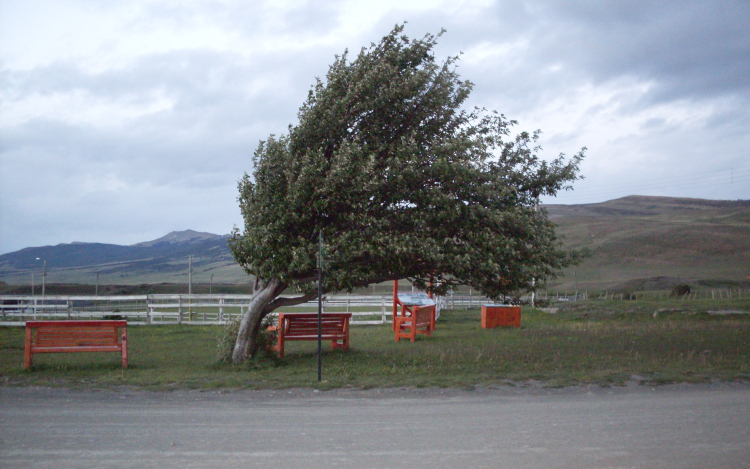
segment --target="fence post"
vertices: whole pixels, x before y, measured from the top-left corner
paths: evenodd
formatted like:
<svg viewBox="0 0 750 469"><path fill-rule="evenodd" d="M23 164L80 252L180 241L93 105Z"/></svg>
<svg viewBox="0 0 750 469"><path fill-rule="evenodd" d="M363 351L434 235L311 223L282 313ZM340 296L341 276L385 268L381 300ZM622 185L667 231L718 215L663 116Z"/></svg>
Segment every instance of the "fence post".
<svg viewBox="0 0 750 469"><path fill-rule="evenodd" d="M220 321L224 321L224 299L225 298L221 297L219 303L220 301L219 314L219 319Z"/></svg>
<svg viewBox="0 0 750 469"><path fill-rule="evenodd" d="M66 299L67 311L67 319L70 320L71 320L72 316L72 303L70 299L68 299L67 301Z"/></svg>
<svg viewBox="0 0 750 469"><path fill-rule="evenodd" d="M152 300L149 294L146 297L146 321L148 325L151 325L152 321L153 307Z"/></svg>
<svg viewBox="0 0 750 469"><path fill-rule="evenodd" d="M183 317L182 300L182 295L178 295L178 324L182 324Z"/></svg>
<svg viewBox="0 0 750 469"><path fill-rule="evenodd" d="M383 298L381 298L381 324L385 324L386 322L386 314L385 299Z"/></svg>

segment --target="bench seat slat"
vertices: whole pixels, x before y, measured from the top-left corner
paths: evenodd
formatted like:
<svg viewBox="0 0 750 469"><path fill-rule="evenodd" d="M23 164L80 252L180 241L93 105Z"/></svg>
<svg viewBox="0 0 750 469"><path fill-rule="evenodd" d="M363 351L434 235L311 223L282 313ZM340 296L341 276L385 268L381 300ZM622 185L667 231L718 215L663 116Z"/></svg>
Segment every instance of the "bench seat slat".
<svg viewBox="0 0 750 469"><path fill-rule="evenodd" d="M42 347L33 347L32 351L36 353L51 353L74 352L116 352L122 349L118 346L44 346Z"/></svg>
<svg viewBox="0 0 750 469"><path fill-rule="evenodd" d="M104 333L97 331L92 331L91 333L87 333L87 331L73 330L69 334L61 333L55 333L43 332L36 335L39 337L46 337L50 338L65 337L83 337L81 336L90 337L114 337L118 334L113 330L107 331Z"/></svg>
<svg viewBox="0 0 750 469"><path fill-rule="evenodd" d="M81 339L80 340L70 341L45 341L31 345L34 350L46 347L84 347L107 346L120 347L120 342L110 340L108 341L96 341Z"/></svg>
<svg viewBox="0 0 750 469"><path fill-rule="evenodd" d="M54 335L63 336L77 334L100 335L111 335L115 332L117 328L78 328L58 329L54 329L45 327L37 330L40 335Z"/></svg>
<svg viewBox="0 0 750 469"><path fill-rule="evenodd" d="M115 330L102 331L94 330L90 331L80 330L70 330L69 333L62 332L58 331L53 332L47 331L39 331L37 335L40 337L73 337L77 336L98 337L112 337L117 335Z"/></svg>

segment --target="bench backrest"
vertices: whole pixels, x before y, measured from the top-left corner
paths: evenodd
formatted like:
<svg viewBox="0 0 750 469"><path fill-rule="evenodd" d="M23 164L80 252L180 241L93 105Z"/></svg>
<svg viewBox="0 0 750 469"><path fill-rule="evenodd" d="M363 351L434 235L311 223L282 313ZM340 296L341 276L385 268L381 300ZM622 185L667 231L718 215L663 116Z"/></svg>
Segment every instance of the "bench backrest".
<svg viewBox="0 0 750 469"><path fill-rule="evenodd" d="M317 336L318 332L318 313L279 313L279 327L283 329L283 333L285 337L302 336ZM321 324L322 336L339 335L344 334L348 331L348 326L351 313L326 313L322 315Z"/></svg>
<svg viewBox="0 0 750 469"><path fill-rule="evenodd" d="M127 322L123 320L105 321L27 321L25 326L36 332L33 339L33 346L44 347L89 347L119 345L121 336L118 332L119 328L127 326Z"/></svg>
<svg viewBox="0 0 750 469"><path fill-rule="evenodd" d="M415 315L416 313L416 326L422 326L430 324L431 326L432 317L434 313L435 306L427 306L423 307L414 308L416 309Z"/></svg>

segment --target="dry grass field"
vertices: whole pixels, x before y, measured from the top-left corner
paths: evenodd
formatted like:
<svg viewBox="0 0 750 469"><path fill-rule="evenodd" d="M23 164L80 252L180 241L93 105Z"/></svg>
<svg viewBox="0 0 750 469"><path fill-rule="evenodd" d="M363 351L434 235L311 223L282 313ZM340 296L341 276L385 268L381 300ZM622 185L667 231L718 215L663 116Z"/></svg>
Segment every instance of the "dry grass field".
<svg viewBox="0 0 750 469"><path fill-rule="evenodd" d="M558 224L558 231L567 246L574 248L588 248L593 255L580 265L567 270L564 278L549 284L551 288L574 290L576 283L579 290L596 291L610 289L667 289L677 283L711 286L747 286L750 281L750 201L719 201L657 197L632 196L598 204L576 205L551 205L546 207L551 220ZM622 285L636 279L633 285Z"/></svg>

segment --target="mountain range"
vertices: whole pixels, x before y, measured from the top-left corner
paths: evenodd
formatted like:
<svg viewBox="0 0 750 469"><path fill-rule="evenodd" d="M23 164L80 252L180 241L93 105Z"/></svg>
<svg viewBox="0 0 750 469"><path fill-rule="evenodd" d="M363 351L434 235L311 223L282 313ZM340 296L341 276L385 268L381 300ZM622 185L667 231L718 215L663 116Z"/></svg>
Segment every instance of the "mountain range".
<svg viewBox="0 0 750 469"><path fill-rule="evenodd" d="M669 288L677 283L745 285L750 275L750 201L726 201L660 197L631 196L596 204L562 205L545 205L550 220L557 224L557 231L566 247L588 249L592 254L579 265L565 270L565 277L548 282L548 288L588 290L607 289L652 289ZM227 242L228 236L187 230L170 233L158 239L127 246L98 243L75 243L27 248L0 256L0 281L10 284L30 284L33 275L37 285L41 284L42 260L47 262L47 283L76 283L93 285L98 280L100 284L136 285L140 284L187 283L189 259L192 255L193 283L248 284L248 277L232 258Z"/></svg>
<svg viewBox="0 0 750 469"><path fill-rule="evenodd" d="M192 255L193 281L208 283L212 274L216 283L238 283L247 281L247 276L234 261L228 248L227 240L229 236L187 230L172 232L158 239L128 246L99 243L83 243L77 242L52 246L32 247L9 253L0 256L0 280L10 284L27 283L31 282L31 273L35 274L37 284L41 283L42 262L47 261L47 283L95 283L98 274L100 283L121 284L162 283L187 283L189 259Z"/></svg>

